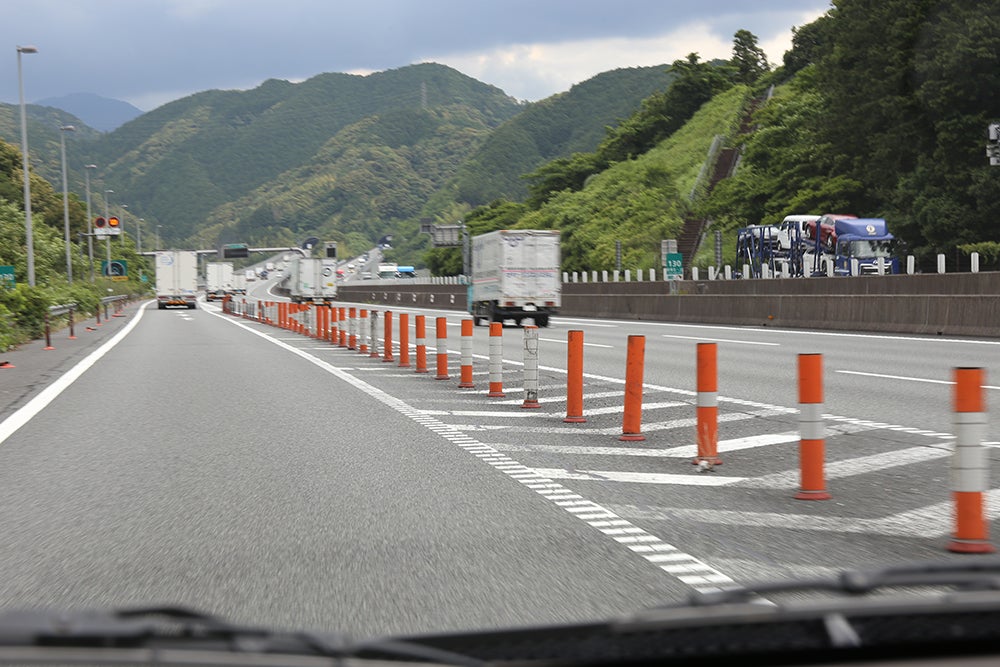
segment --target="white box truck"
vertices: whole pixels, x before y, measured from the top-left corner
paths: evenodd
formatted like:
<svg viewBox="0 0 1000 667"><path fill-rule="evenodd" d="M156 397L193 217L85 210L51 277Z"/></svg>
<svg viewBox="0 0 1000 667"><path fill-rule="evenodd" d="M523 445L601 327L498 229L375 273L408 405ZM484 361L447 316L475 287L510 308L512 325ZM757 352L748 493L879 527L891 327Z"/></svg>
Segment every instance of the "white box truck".
<svg viewBox="0 0 1000 667"><path fill-rule="evenodd" d="M472 237L471 282L468 289L468 309L477 325L484 319L495 323L514 318L519 325L531 318L537 326L548 327L550 316L556 313L561 305L560 234L558 230L501 230Z"/></svg>
<svg viewBox="0 0 1000 667"><path fill-rule="evenodd" d="M333 258L311 258L293 257L290 263L289 271L290 275L289 286L291 300L296 303L309 302L329 302L336 298L337 291L336 282L337 278L336 269L337 260Z"/></svg>
<svg viewBox="0 0 1000 667"><path fill-rule="evenodd" d="M210 301L223 299L225 295L233 292L233 264L230 262L211 262L206 264L206 299Z"/></svg>
<svg viewBox="0 0 1000 667"><path fill-rule="evenodd" d="M196 251L156 251L156 289L158 308L165 309L169 306L184 306L190 309L196 308L198 289L198 256Z"/></svg>

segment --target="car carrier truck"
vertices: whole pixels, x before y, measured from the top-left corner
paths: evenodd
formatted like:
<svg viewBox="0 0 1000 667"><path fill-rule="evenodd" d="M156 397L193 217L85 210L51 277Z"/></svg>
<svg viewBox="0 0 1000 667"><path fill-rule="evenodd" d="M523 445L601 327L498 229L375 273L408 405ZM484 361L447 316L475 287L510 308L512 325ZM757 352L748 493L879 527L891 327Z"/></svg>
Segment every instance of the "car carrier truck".
<svg viewBox="0 0 1000 667"><path fill-rule="evenodd" d="M196 251L156 251L156 290L158 309L165 309L169 306L184 306L190 309L196 308L198 289L198 256Z"/></svg>
<svg viewBox="0 0 1000 667"><path fill-rule="evenodd" d="M520 325L530 317L538 327L548 327L550 316L556 313L561 305L560 234L558 230L500 230L472 237L471 270L471 283L468 288L468 309L477 325L483 320L499 323L512 318Z"/></svg>

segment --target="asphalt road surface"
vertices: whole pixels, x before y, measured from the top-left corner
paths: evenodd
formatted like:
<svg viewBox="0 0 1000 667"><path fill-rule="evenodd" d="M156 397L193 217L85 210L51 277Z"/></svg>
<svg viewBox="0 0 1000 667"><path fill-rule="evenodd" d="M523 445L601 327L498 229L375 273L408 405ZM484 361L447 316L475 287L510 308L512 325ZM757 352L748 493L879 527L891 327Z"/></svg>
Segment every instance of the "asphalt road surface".
<svg viewBox="0 0 1000 667"><path fill-rule="evenodd" d="M978 558L947 553L950 524L951 367L984 366L990 383L1000 367L1000 341L836 333L557 318L539 334L539 409L523 409L523 330L504 328L504 398L487 397L487 331L475 329L473 389L458 389L459 313L426 311L431 374L420 374L391 362L219 311L210 303L194 311L145 309L120 330L120 339L19 427L0 436L0 605L65 607L179 603L255 623L373 635L597 619L683 598L691 592L760 579L828 573L840 568L904 562L911 559ZM824 353L828 501L799 501L796 358L800 352ZM696 343L718 343L720 466L703 473L693 465ZM620 442L627 336L645 335L642 442ZM566 424L566 343L569 329L585 331L584 424ZM449 321L450 380L434 380L434 317ZM998 423L991 417L986 442L994 459ZM989 517L996 518L996 490L987 494Z"/></svg>

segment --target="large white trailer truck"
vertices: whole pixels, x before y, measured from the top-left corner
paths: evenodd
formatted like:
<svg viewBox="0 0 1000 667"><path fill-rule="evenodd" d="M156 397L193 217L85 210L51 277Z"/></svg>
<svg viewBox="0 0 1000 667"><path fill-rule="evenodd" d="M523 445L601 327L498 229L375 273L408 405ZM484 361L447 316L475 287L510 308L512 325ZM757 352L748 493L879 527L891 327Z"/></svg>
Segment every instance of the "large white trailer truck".
<svg viewBox="0 0 1000 667"><path fill-rule="evenodd" d="M291 299L295 303L310 302L328 302L335 299L337 292L336 282L337 278L336 269L337 260L333 258L311 258L293 257L289 266L289 287Z"/></svg>
<svg viewBox="0 0 1000 667"><path fill-rule="evenodd" d="M471 259L471 283L468 290L468 309L477 325L483 320L499 323L512 318L520 325L527 319L532 319L537 326L548 327L550 315L557 313L561 305L560 234L558 230L500 230L473 237Z"/></svg>
<svg viewBox="0 0 1000 667"><path fill-rule="evenodd" d="M213 300L222 300L227 294L231 294L234 289L233 279L234 273L232 262L210 262L206 264L206 299L210 301Z"/></svg>
<svg viewBox="0 0 1000 667"><path fill-rule="evenodd" d="M196 251L156 251L156 289L158 308L165 309L169 306L184 306L190 309L196 308L198 289L198 256Z"/></svg>

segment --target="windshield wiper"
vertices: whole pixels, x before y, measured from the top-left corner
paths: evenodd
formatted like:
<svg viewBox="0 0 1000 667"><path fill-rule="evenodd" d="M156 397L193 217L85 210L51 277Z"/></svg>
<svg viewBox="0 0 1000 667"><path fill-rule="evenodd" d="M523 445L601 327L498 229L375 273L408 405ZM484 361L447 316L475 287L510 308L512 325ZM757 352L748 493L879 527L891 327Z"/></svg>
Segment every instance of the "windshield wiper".
<svg viewBox="0 0 1000 667"><path fill-rule="evenodd" d="M690 606L702 606L754 601L768 594L799 591L828 591L853 595L865 595L885 588L945 586L961 590L1000 590L1000 558L987 558L982 560L966 561L957 560L920 562L869 569L846 570L830 577L807 579L794 579L757 583L709 592L693 592L687 600ZM658 608L676 607L678 605L666 605Z"/></svg>
<svg viewBox="0 0 1000 667"><path fill-rule="evenodd" d="M442 664L460 667L481 667L482 661L445 650L403 640L387 639L353 642L342 635L307 632L290 632L236 624L214 616L183 607L165 606L159 607L126 608L107 611L82 610L70 611L20 610L0 612L0 659L12 654L4 649L32 647L50 649L148 649L147 653L121 652L121 662L142 661L145 654L149 661L171 662L170 656L180 657L179 651L197 651L202 664L226 664L234 661L221 657L225 654L243 656L303 656L341 660L346 658ZM102 653L102 660L115 660L114 651ZM273 662L254 660L253 664L288 664L280 660ZM22 660L31 659L32 652L16 653ZM89 662L94 659L82 652L80 661ZM45 656L44 650L35 656L40 660ZM209 654L217 655L215 659L208 659Z"/></svg>

